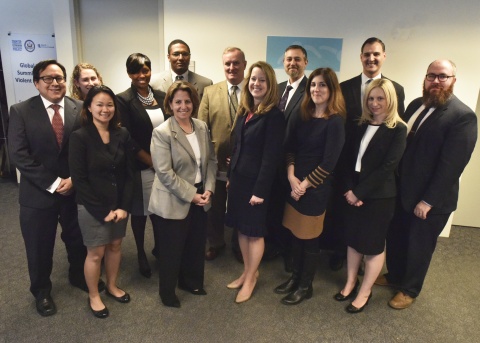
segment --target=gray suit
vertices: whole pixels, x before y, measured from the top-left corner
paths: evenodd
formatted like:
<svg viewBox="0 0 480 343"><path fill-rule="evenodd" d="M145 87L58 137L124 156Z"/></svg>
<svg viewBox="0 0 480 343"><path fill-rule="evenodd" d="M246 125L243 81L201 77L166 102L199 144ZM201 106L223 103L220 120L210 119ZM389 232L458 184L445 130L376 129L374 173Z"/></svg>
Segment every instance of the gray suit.
<svg viewBox="0 0 480 343"><path fill-rule="evenodd" d="M151 149L152 162L156 173L150 199L149 211L154 213L151 217L159 253L159 291L163 303L169 306L179 301L175 294L175 285L188 290L203 289L204 273L204 259L206 236L207 213L210 204L201 207L191 203L197 192L201 194L206 190L214 191L217 165L212 143L209 136L207 125L202 121L193 118L193 123L200 150L201 159L200 168L202 176L203 186L195 187L195 179L197 171L197 164L194 152L185 134L175 119L173 116L153 130Z"/></svg>
<svg viewBox="0 0 480 343"><path fill-rule="evenodd" d="M183 219L187 216L191 203L198 189L194 186L197 166L193 150L188 140L176 120L172 117L153 130L151 149L153 164L156 173L149 205L149 211L166 219ZM202 178L205 190L214 192L217 167L217 163L207 126L203 121L193 119L196 134L200 146ZM211 205L203 206L207 212Z"/></svg>
<svg viewBox="0 0 480 343"><path fill-rule="evenodd" d="M172 84L172 75L170 70L166 70L166 71L159 73L151 75L150 85L153 89L160 90L167 93L168 89ZM195 86L198 92L200 99L202 98L204 88L213 84L212 80L191 71L188 71L188 82Z"/></svg>

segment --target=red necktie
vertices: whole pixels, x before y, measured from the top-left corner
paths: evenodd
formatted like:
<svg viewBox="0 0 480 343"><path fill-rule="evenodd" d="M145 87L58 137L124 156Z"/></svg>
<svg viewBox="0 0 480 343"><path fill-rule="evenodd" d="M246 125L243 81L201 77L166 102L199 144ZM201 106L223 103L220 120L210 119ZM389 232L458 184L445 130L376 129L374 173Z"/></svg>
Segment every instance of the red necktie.
<svg viewBox="0 0 480 343"><path fill-rule="evenodd" d="M52 104L50 107L54 110L54 114L52 120L52 126L55 133L56 139L59 147L61 147L62 142L63 138L64 128L63 122L61 116L59 112L60 105L56 104Z"/></svg>

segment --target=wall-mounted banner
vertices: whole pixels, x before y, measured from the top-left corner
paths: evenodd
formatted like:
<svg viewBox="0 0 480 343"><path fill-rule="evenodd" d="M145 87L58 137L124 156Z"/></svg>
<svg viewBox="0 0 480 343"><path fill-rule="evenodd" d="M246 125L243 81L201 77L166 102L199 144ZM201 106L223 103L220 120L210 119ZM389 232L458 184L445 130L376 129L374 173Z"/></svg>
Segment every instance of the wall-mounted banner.
<svg viewBox="0 0 480 343"><path fill-rule="evenodd" d="M343 39L335 38L323 38L299 37L267 36L267 61L277 71L277 77L279 82L286 80L288 76L284 72L280 73L278 70L284 70L283 63L283 57L286 48L291 45L300 45L307 51L308 59L308 64L306 72L307 77L310 72L320 67L331 67L337 74L340 70L341 55L342 51Z"/></svg>
<svg viewBox="0 0 480 343"><path fill-rule="evenodd" d="M10 33L9 38L11 45L11 58L13 77L13 85L16 103L20 102L38 94L38 92L33 84L32 71L35 64L40 61L48 59L56 59L56 55L55 38L50 34L16 34Z"/></svg>

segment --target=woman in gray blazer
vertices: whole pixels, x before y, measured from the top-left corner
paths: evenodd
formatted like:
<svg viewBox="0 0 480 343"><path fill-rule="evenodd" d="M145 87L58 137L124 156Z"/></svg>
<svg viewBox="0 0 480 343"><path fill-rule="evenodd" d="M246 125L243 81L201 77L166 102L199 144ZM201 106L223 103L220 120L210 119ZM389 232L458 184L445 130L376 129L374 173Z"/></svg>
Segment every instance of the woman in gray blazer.
<svg viewBox="0 0 480 343"><path fill-rule="evenodd" d="M151 153L155 175L148 211L153 213L152 220L159 256L159 292L163 304L170 307L180 307L180 302L175 293L175 288L178 282L179 288L195 295L205 295L204 283L204 258L206 238L207 212L211 206L210 199L214 191L217 163L213 147L207 126L204 122L193 118L197 114L199 103L197 91L189 82L181 81L175 83L168 89L164 103L165 111L172 116L152 132Z"/></svg>

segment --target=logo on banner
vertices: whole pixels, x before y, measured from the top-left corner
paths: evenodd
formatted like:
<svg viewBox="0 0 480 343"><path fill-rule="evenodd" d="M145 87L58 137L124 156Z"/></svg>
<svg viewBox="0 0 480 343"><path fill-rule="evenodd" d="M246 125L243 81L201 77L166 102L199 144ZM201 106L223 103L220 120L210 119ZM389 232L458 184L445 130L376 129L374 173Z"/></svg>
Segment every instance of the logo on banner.
<svg viewBox="0 0 480 343"><path fill-rule="evenodd" d="M35 49L35 43L31 40L26 40L24 44L25 49L29 52L33 52Z"/></svg>

